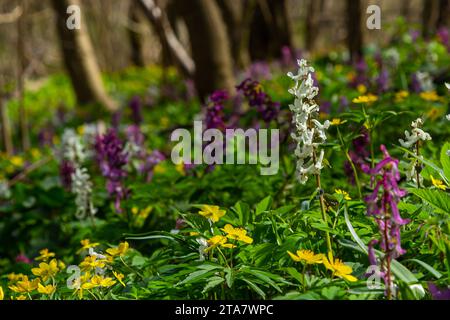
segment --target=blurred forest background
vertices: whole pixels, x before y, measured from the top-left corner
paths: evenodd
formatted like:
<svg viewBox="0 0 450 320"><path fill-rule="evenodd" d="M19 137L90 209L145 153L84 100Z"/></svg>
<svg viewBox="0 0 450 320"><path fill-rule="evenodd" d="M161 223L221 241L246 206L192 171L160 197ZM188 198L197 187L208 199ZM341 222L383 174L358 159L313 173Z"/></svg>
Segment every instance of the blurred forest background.
<svg viewBox="0 0 450 320"><path fill-rule="evenodd" d="M449 0L401 0L397 1L329 0L94 0L1 0L0 5L0 86L2 101L13 98L19 98L18 111L24 118L26 113L20 101L24 91L38 90L49 75L61 73L67 70L79 105L95 103L103 106L110 111L117 109L117 101L111 94L111 88L105 88L101 80L101 73L111 74L134 66L141 67L157 64L164 67L173 66L186 78L192 79L199 97L202 101L214 90L219 88L230 89L239 82L235 78L236 70L242 70L257 61L268 61L281 58L287 52L294 57L300 52L304 55L317 55L332 50L349 49L349 61L357 59L365 45L372 43L381 44L388 41L389 29L399 18L404 19L408 26L416 26L425 37L434 33L439 27L448 25ZM82 29L72 33L64 26L68 16L66 9L71 3L81 6ZM367 7L370 3L382 7L382 30L370 30L366 29ZM26 119L21 119L22 130L27 131ZM23 138L22 144L25 149L29 143Z"/></svg>

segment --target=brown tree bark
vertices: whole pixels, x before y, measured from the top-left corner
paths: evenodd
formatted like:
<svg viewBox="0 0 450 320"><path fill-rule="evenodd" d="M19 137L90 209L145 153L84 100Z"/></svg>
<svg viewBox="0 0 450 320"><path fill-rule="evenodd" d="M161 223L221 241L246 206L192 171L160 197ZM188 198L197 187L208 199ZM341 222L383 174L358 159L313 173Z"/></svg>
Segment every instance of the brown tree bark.
<svg viewBox="0 0 450 320"><path fill-rule="evenodd" d="M196 67L194 79L199 96L204 101L209 94L218 89L224 89L230 92L234 90L235 81L233 73L231 51L225 25L221 16L219 8L215 0L192 0L188 1L180 0L176 1L177 10L183 17L188 29L191 46L192 54Z"/></svg>
<svg viewBox="0 0 450 320"><path fill-rule="evenodd" d="M346 0L346 4L347 14L346 18L347 30L347 44L350 56L351 61L354 62L361 58L363 54L363 42L362 19L362 9L361 0Z"/></svg>
<svg viewBox="0 0 450 320"><path fill-rule="evenodd" d="M0 123L2 136L2 140L4 148L4 150L7 156L11 156L13 153L13 145L11 133L11 129L7 110L3 95L3 94L0 87Z"/></svg>
<svg viewBox="0 0 450 320"><path fill-rule="evenodd" d="M310 51L310 52L314 50L315 45L315 41L318 36L318 23L320 7L322 3L316 0L309 0L308 5L307 14L305 22L305 32L306 30L305 39L305 43L306 49Z"/></svg>
<svg viewBox="0 0 450 320"><path fill-rule="evenodd" d="M250 53L252 60L260 60L280 57L283 46L293 47L292 23L290 19L286 0L257 0L253 16L251 20Z"/></svg>
<svg viewBox="0 0 450 320"><path fill-rule="evenodd" d="M436 28L438 29L441 27L447 27L449 26L450 12L450 1L448 0L439 0L438 11L438 16L436 24Z"/></svg>
<svg viewBox="0 0 450 320"><path fill-rule="evenodd" d="M141 18L139 12L139 8L135 1L131 1L129 8L128 15L128 19L130 25L128 29L128 34L131 50L131 60L134 65L140 67L144 67L145 65L144 57L143 53L142 36L139 31L139 27L142 23Z"/></svg>
<svg viewBox="0 0 450 320"><path fill-rule="evenodd" d="M248 5L248 1L236 0L216 0L221 10L222 17L226 25L229 36L233 60L236 65L241 68L245 68L250 63L250 59L248 49L248 45L243 45L244 25L244 15L247 4Z"/></svg>
<svg viewBox="0 0 450 320"><path fill-rule="evenodd" d="M117 109L117 104L107 94L103 84L100 71L85 23L81 22L81 28L72 30L67 27L66 22L69 16L66 9L71 5L81 5L79 0L52 0L52 4L56 14L56 21L57 31L60 41L63 58L66 67L70 76L73 87L79 104L82 105L96 104L101 105L109 111L113 111ZM80 110L84 114L87 110ZM80 15L83 16L83 11Z"/></svg>
<svg viewBox="0 0 450 320"><path fill-rule="evenodd" d="M194 62L178 39L173 29L165 12L159 7L157 5L154 0L136 0L147 18L154 28L162 46L163 50L163 61L165 64L166 59L175 63L184 75L191 76L195 73L195 66ZM170 53L170 58L164 56Z"/></svg>
<svg viewBox="0 0 450 320"><path fill-rule="evenodd" d="M436 27L435 23L437 19L438 13L438 0L423 0L422 15L422 36L425 38L429 38L431 34L435 31L435 27Z"/></svg>
<svg viewBox="0 0 450 320"><path fill-rule="evenodd" d="M28 120L28 112L25 107L24 102L25 78L26 59L25 52L26 32L25 30L26 26L27 4L27 0L21 0L22 14L18 20L17 25L17 33L18 37L17 46L17 89L18 93L19 115L20 132L22 148L23 151L27 151L30 147L29 125Z"/></svg>

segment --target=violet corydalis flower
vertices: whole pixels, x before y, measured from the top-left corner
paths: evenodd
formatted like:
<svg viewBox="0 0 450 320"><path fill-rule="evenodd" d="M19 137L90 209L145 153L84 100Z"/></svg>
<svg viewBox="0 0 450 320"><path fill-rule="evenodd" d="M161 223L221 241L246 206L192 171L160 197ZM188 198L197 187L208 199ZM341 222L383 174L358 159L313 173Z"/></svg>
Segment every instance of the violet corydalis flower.
<svg viewBox="0 0 450 320"><path fill-rule="evenodd" d="M110 129L106 134L97 136L95 147L97 154L97 158L102 174L107 180L107 189L109 194L115 197L115 207L117 212L121 212L121 202L126 196L128 192L126 188L123 185L123 179L128 175L124 168L128 162L127 154L124 150L124 144L119 138L115 129Z"/></svg>
<svg viewBox="0 0 450 320"><path fill-rule="evenodd" d="M260 113L263 120L267 123L275 119L278 115L280 107L280 103L271 101L273 100L268 94L263 91L260 83L256 81L252 81L249 77L236 87L237 90L243 93L243 94L248 100L250 107L255 107L258 113Z"/></svg>
<svg viewBox="0 0 450 320"><path fill-rule="evenodd" d="M221 130L225 129L224 115L223 111L224 109L224 105L225 101L229 98L228 92L223 90L216 90L209 98L209 102L207 106L205 119L206 125L206 129L210 129L213 128Z"/></svg>
<svg viewBox="0 0 450 320"><path fill-rule="evenodd" d="M372 181L375 185L373 192L364 199L367 204L367 215L374 217L379 229L381 235L379 245L384 252L384 256L381 262L381 272L383 275L388 293L392 288L392 283L390 265L391 261L396 258L405 253L405 251L401 246L400 227L410 222L408 219L403 219L400 215L398 204L402 197L406 196L406 191L399 188L398 183L400 179L400 174L398 168L398 160L390 156L385 146L383 144L380 148L383 154L383 158L374 168L370 168L367 164L363 165L363 171L371 175ZM374 264L376 259L373 250L373 246L378 243L378 239L370 242L369 249L369 259L371 264Z"/></svg>

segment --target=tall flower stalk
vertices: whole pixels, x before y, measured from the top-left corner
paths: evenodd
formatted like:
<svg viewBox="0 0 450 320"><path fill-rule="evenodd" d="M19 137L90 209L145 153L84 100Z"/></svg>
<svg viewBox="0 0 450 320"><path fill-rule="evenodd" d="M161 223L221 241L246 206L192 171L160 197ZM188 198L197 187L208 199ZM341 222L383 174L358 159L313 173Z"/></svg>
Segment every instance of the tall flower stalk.
<svg viewBox="0 0 450 320"><path fill-rule="evenodd" d="M295 150L295 154L297 158L296 170L298 179L300 183L305 184L311 175L315 176L316 183L319 195L322 217L325 223L327 223L327 217L324 199L324 193L322 189L320 175L323 168L324 150L319 147L327 141L326 130L330 127L330 123L327 119L323 124L318 121L319 107L315 100L320 90L314 84L313 76L314 70L305 59L297 61L299 68L296 75L290 72L287 75L296 83L289 91L295 98L294 103L289 106L293 116L293 122L295 126L295 131L291 134L297 145ZM328 232L326 232L326 241L329 254L332 254L331 240Z"/></svg>
<svg viewBox="0 0 450 320"><path fill-rule="evenodd" d="M406 130L405 133L405 139L399 139L400 144L405 148L411 149L416 157L411 161L406 174L408 179L416 182L419 189L422 181L420 174L421 169L420 164L424 158L420 154L420 141L432 140L431 135L421 129L423 125L423 119L419 118L412 122L411 127L412 127L411 134Z"/></svg>
<svg viewBox="0 0 450 320"><path fill-rule="evenodd" d="M399 212L398 205L402 197L406 196L406 191L399 188L398 183L400 179L400 174L398 168L398 159L392 158L383 144L381 150L383 154L383 158L373 169L366 165L362 166L364 171L372 176L372 184L375 184L373 192L364 199L367 204L367 215L374 217L379 229L380 235L380 241L374 239L369 244L369 261L371 265L379 265L374 251L374 247L377 243L384 253L380 263L381 268L380 275L384 278L387 299L391 299L393 292L393 280L391 270L391 265L392 259L395 259L406 252L401 246L401 227L410 221L401 217Z"/></svg>

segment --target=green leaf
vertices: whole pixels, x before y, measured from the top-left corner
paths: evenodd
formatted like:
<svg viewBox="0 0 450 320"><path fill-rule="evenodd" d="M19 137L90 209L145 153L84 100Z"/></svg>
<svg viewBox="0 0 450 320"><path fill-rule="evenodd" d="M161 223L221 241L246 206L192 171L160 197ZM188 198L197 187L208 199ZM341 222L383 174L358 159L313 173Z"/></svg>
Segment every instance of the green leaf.
<svg viewBox="0 0 450 320"><path fill-rule="evenodd" d="M245 282L260 296L264 299L266 298L266 294L254 283L249 280L245 279L241 279Z"/></svg>
<svg viewBox="0 0 450 320"><path fill-rule="evenodd" d="M272 200L271 196L267 196L260 202L256 205L256 214L257 216L263 212L269 209L271 205L272 201Z"/></svg>
<svg viewBox="0 0 450 320"><path fill-rule="evenodd" d="M408 191L414 194L437 209L442 211L445 213L450 213L450 195L442 191L438 190L418 189L412 188L408 188Z"/></svg>
<svg viewBox="0 0 450 320"><path fill-rule="evenodd" d="M447 154L447 150L450 150L450 142L446 142L448 143L445 143L441 150L440 157L440 161L443 168L444 173L447 179L450 180L450 156L448 155Z"/></svg>
<svg viewBox="0 0 450 320"><path fill-rule="evenodd" d="M220 284L224 282L226 280L223 278L218 276L214 276L209 279L207 284L204 288L202 293L204 293Z"/></svg>
<svg viewBox="0 0 450 320"><path fill-rule="evenodd" d="M442 274L438 271L428 264L420 260L416 259L409 259L405 261L410 261L418 263L420 265L430 272L430 273L438 279L442 277Z"/></svg>
<svg viewBox="0 0 450 320"><path fill-rule="evenodd" d="M189 274L189 276L187 277L182 281L176 284L175 286L179 286L180 285L194 282L198 282L198 281L203 279L207 277L211 274L211 270L199 270Z"/></svg>
<svg viewBox="0 0 450 320"><path fill-rule="evenodd" d="M230 288L232 288L234 281L234 273L232 269L230 268L225 268L224 270L226 274L225 277L227 285Z"/></svg>
<svg viewBox="0 0 450 320"><path fill-rule="evenodd" d="M242 271L252 275L266 283L274 288L281 293L282 291L280 288L280 287L270 278L275 276L270 273L258 270L254 270L245 268L245 270L243 267Z"/></svg>
<svg viewBox="0 0 450 320"><path fill-rule="evenodd" d="M232 209L238 214L240 225L244 226L248 224L250 213L250 209L249 205L240 201L238 201Z"/></svg>

